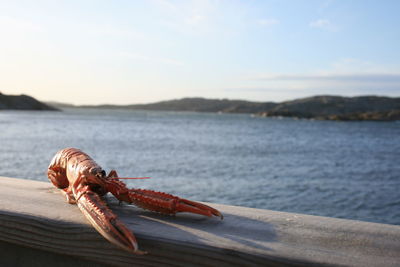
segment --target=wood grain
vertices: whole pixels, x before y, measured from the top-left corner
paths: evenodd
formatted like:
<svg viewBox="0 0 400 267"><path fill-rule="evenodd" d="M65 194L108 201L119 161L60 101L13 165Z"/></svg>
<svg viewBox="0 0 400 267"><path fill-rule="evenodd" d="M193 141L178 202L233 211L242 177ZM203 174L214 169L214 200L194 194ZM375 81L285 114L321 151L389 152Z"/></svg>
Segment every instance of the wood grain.
<svg viewBox="0 0 400 267"><path fill-rule="evenodd" d="M117 248L108 242L89 224L76 206L68 204L58 190L54 189L50 183L10 178L0 177L0 246L7 244L16 249L45 252L54 258L58 255L63 259L70 257L76 267L78 261L81 266L92 266L98 264L116 266L308 266L312 265L381 266L400 266L400 226L371 223L314 216L207 203L224 213L224 221L188 214L180 214L174 217L148 212L129 205L119 206L113 197L107 197L107 202L119 217L136 235L140 248L150 253L142 256L132 255ZM24 254L20 255L34 255L34 252Z"/></svg>

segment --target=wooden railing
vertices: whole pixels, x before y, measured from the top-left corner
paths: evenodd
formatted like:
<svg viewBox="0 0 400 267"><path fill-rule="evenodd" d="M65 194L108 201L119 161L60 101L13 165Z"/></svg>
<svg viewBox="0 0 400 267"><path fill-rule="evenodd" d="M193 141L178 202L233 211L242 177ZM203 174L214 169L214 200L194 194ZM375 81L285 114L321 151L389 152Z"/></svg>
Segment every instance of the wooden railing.
<svg viewBox="0 0 400 267"><path fill-rule="evenodd" d="M149 252L146 256L136 256L121 250L108 242L89 224L76 206L68 204L60 193L50 183L4 177L0 177L0 266L187 266L308 266L312 265L379 266L400 266L400 226L380 224L290 213L207 203L224 213L224 220L206 218L189 214L179 214L175 217L163 215L142 210L129 205L119 206L113 197L107 197L110 206L120 218L136 235L140 248Z"/></svg>

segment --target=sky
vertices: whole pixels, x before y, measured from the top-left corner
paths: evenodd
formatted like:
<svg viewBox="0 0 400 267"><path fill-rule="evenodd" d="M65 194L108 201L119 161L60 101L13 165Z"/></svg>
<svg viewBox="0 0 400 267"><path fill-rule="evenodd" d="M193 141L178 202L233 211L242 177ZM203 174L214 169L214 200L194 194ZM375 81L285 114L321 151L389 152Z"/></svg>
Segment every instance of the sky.
<svg viewBox="0 0 400 267"><path fill-rule="evenodd" d="M65 1L0 1L0 91L4 94L27 94L44 101L53 101L77 104L123 104L146 103L186 97L195 97L241 99L253 101L279 101L324 94L349 96L370 95L400 96L400 1L394 0L319 0L228 0L170 1L166 0L130 1L75 0Z"/></svg>

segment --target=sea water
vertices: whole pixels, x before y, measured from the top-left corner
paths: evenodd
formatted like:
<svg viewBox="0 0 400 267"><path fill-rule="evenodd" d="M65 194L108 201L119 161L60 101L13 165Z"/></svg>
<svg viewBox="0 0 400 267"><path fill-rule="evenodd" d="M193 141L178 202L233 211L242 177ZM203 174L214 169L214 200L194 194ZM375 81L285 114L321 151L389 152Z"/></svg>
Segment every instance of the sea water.
<svg viewBox="0 0 400 267"><path fill-rule="evenodd" d="M224 114L88 109L75 108L58 112L0 111L0 176L47 181L46 170L51 159L58 150L68 147L79 148L90 155L107 171L115 169L121 177L151 176L150 180L126 180L130 187L145 188L168 192L188 199L258 208L394 224L400 224L400 122L349 122L298 120L287 118L263 118L240 114Z"/></svg>

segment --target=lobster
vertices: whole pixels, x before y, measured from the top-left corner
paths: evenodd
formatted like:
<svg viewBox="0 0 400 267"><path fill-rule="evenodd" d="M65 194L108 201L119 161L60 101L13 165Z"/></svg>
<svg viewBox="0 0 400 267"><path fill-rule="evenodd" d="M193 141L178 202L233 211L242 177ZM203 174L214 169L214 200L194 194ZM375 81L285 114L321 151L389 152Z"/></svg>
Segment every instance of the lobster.
<svg viewBox="0 0 400 267"><path fill-rule="evenodd" d="M185 199L166 193L143 189L129 189L120 179L116 171L112 169L108 175L90 156L78 149L74 148L67 148L59 151L53 158L48 168L48 177L51 182L65 194L68 203L72 204L76 204L88 220L102 236L112 243L125 250L137 254L144 254L147 252L139 250L135 236L117 217L107 205L102 197L109 192L113 195L121 202L126 202L130 204L134 204L141 208L165 214L173 215L179 212L188 212L202 215L210 217L217 216L223 218L222 214L217 210L207 205Z"/></svg>

